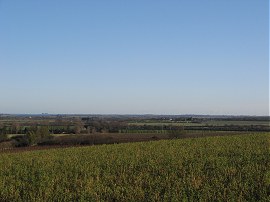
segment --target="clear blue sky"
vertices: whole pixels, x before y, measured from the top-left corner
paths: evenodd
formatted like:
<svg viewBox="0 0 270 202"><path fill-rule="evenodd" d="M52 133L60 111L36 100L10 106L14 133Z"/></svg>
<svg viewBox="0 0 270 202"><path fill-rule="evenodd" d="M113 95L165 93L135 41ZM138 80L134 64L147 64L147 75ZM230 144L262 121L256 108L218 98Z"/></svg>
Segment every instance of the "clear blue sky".
<svg viewBox="0 0 270 202"><path fill-rule="evenodd" d="M0 113L62 113L143 114L147 113L158 114L218 114L251 115L269 115L269 67L268 63L269 53L269 6L267 0L207 0L203 1L159 0L113 1L97 0L93 1L79 0L48 0L44 1L30 0L0 0Z"/></svg>

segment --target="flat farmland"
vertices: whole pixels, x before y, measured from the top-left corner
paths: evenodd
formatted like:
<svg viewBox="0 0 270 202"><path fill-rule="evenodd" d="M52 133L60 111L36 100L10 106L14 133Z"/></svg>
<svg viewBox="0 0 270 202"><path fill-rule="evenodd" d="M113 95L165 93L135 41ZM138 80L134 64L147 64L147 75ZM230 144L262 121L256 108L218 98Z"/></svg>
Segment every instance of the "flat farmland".
<svg viewBox="0 0 270 202"><path fill-rule="evenodd" d="M141 126L145 125L154 126L170 126L168 125L175 126L224 126L228 125L245 126L257 125L260 126L270 126L270 122L268 121L226 121L210 120L206 120L208 121L198 122L200 123L192 122L167 122L169 121L162 122L130 122L129 125L136 125Z"/></svg>
<svg viewBox="0 0 270 202"><path fill-rule="evenodd" d="M4 201L269 201L270 179L270 133L255 133L243 135L167 140L86 147L80 147L21 152L23 153L0 153L0 198Z"/></svg>

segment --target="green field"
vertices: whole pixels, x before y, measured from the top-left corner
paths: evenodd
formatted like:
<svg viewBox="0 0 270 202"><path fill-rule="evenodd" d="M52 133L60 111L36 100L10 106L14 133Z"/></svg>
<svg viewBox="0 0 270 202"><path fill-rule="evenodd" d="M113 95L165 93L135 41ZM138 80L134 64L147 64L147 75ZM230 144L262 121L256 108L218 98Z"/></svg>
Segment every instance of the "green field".
<svg viewBox="0 0 270 202"><path fill-rule="evenodd" d="M199 123L187 122L176 122L172 121L170 122L166 121L160 122L153 121L137 122L130 122L129 125L136 125L141 126L145 125L152 126L169 126L167 125L176 126L224 126L228 125L247 126L256 125L265 126L269 126L270 124L270 122L268 121L231 121L225 120L227 121L219 120L207 120Z"/></svg>
<svg viewBox="0 0 270 202"><path fill-rule="evenodd" d="M270 133L258 133L249 135L229 136L157 141L153 142L135 143L57 149L16 153L0 153L0 201L269 201L270 187Z"/></svg>

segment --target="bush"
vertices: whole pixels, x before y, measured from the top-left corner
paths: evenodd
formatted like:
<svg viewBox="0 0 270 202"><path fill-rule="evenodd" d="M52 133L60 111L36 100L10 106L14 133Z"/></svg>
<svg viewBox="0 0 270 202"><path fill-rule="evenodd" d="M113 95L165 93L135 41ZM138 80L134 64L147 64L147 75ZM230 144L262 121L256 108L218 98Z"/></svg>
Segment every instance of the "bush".
<svg viewBox="0 0 270 202"><path fill-rule="evenodd" d="M37 128L33 128L27 129L26 135L24 136L16 136L16 138L14 138L15 142L15 146L18 147L34 145L44 141L47 141L53 137L50 135L48 127L45 127L44 126Z"/></svg>
<svg viewBox="0 0 270 202"><path fill-rule="evenodd" d="M29 145L33 145L37 143L38 139L39 138L37 133L35 131L31 130L29 130L28 132L27 130L26 136L25 136L28 141Z"/></svg>
<svg viewBox="0 0 270 202"><path fill-rule="evenodd" d="M11 139L15 140L15 144L14 142L15 147L23 147L28 146L30 145L29 138L25 135L19 135L21 136L16 136Z"/></svg>
<svg viewBox="0 0 270 202"><path fill-rule="evenodd" d="M66 136L51 138L49 138L43 141L38 143L38 145L91 145L106 144L110 144L114 143L114 141L113 137L102 136L98 135L72 135L70 136Z"/></svg>
<svg viewBox="0 0 270 202"><path fill-rule="evenodd" d="M172 131L168 131L168 134L169 138L173 138L171 139L175 138L179 138L186 133L185 132L184 130L170 130Z"/></svg>
<svg viewBox="0 0 270 202"><path fill-rule="evenodd" d="M6 134L1 134L0 137L0 142L3 142L8 140L8 135Z"/></svg>

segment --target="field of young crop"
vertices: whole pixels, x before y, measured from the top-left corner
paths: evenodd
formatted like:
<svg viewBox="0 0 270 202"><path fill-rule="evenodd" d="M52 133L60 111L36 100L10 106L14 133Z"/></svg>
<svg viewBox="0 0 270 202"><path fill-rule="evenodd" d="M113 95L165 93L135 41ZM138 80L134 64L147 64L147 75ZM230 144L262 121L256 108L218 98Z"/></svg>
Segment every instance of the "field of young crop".
<svg viewBox="0 0 270 202"><path fill-rule="evenodd" d="M166 140L151 142L121 144L71 148L56 149L16 153L0 153L0 201L270 201L270 133L259 133L249 135L170 140Z"/></svg>

